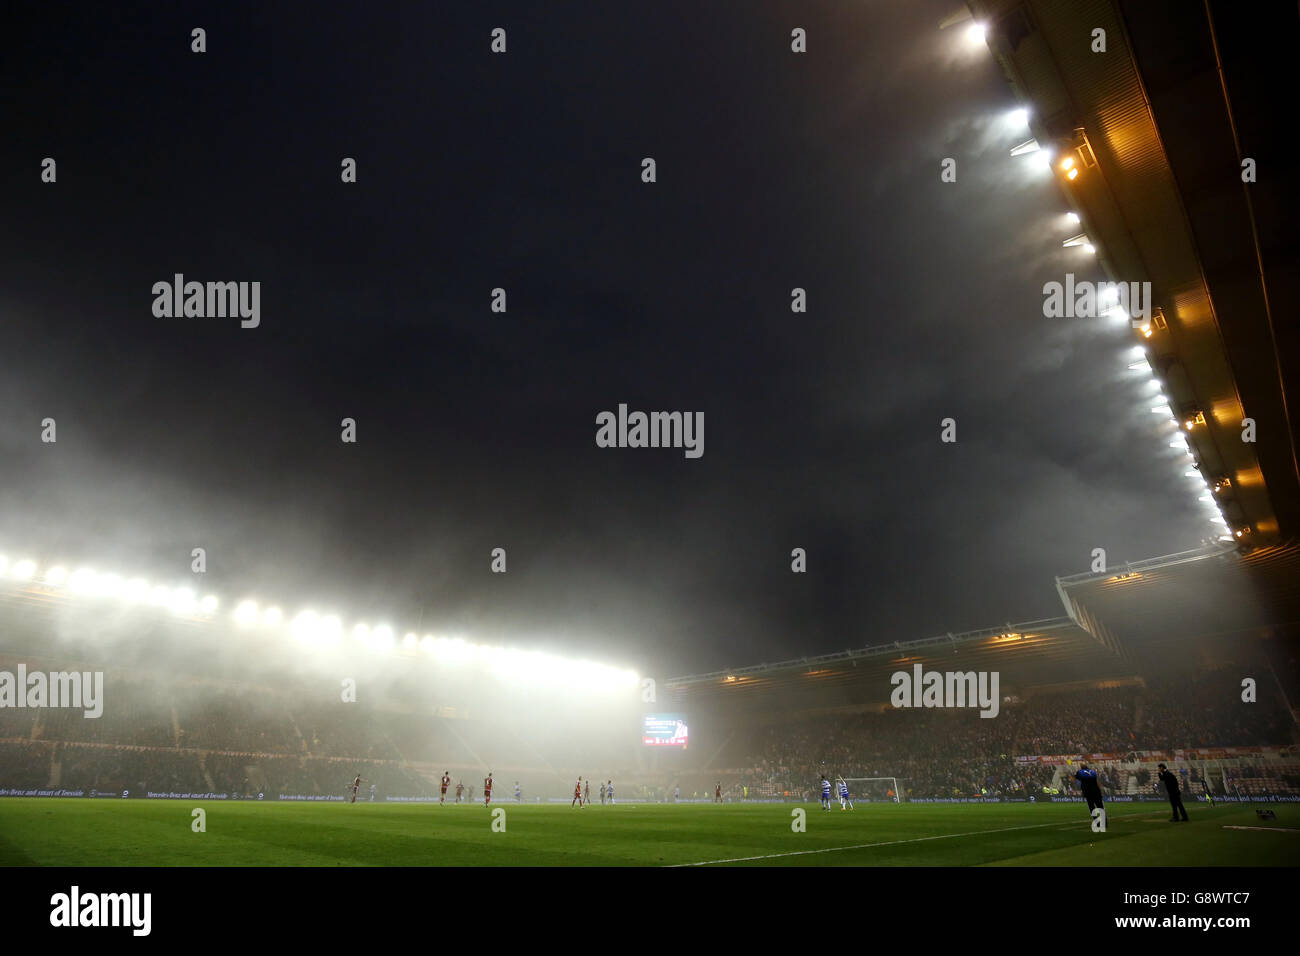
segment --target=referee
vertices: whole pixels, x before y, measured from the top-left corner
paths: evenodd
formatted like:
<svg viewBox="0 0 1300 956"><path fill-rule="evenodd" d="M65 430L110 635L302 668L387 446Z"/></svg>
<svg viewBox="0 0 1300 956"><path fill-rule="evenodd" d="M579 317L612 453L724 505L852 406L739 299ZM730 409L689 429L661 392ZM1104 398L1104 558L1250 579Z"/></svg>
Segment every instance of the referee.
<svg viewBox="0 0 1300 956"><path fill-rule="evenodd" d="M1175 775L1168 770L1166 764L1158 763L1159 779L1165 786L1171 805L1172 814L1170 822L1188 822L1188 816L1182 802L1178 780Z"/></svg>

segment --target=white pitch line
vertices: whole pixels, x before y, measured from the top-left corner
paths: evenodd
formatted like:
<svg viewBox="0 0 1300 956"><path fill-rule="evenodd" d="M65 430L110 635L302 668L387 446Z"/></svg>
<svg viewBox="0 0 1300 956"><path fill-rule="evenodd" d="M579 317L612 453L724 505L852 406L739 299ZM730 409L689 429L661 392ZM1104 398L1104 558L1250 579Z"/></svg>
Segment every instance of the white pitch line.
<svg viewBox="0 0 1300 956"><path fill-rule="evenodd" d="M1048 827L1060 827L1059 820L1050 823L1012 827L924 837L857 845L780 853L739 858L704 861L690 863L669 865L667 868L743 862L801 855L808 855L858 849L871 848L911 843L989 834L994 833Z"/></svg>
<svg viewBox="0 0 1300 956"><path fill-rule="evenodd" d="M990 830L972 831L965 833L949 834L857 845L780 853L740 858L704 861L690 863L669 865L665 868L673 868L742 862L802 855L808 855L858 849L862 849L954 838L1048 827L1060 827L1059 821L1050 823L1001 828ZM1134 819L1152 815L1152 813L1127 815L1126 819Z"/></svg>
<svg viewBox="0 0 1300 956"><path fill-rule="evenodd" d="M1221 828L1236 830L1262 831L1279 832L1300 832L1300 829L1295 828L1273 827L1243 826L1230 826L1226 825Z"/></svg>

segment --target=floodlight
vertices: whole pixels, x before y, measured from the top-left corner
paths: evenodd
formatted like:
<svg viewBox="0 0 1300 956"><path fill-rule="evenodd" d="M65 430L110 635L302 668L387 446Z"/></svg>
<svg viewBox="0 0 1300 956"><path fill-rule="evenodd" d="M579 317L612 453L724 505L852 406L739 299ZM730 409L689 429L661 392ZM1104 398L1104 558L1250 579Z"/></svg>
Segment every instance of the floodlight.
<svg viewBox="0 0 1300 956"><path fill-rule="evenodd" d="M69 576L67 583L67 588L74 593L86 595L94 593L97 589L98 585L96 572L88 568L80 568Z"/></svg>
<svg viewBox="0 0 1300 956"><path fill-rule="evenodd" d="M319 621L319 617L317 613L311 610L303 610L291 621L291 630L293 637L301 643L311 643L315 636Z"/></svg>
<svg viewBox="0 0 1300 956"><path fill-rule="evenodd" d="M176 614L187 614L193 612L195 605L195 594L189 587L178 587L172 591L168 603L169 608Z"/></svg>
<svg viewBox="0 0 1300 956"><path fill-rule="evenodd" d="M321 618L315 630L317 642L323 646L332 647L338 644L342 636L343 627L341 619L336 615L326 615Z"/></svg>
<svg viewBox="0 0 1300 956"><path fill-rule="evenodd" d="M256 603L250 600L244 600L236 608L234 612L234 618L237 624L243 627L249 627L255 625L258 619L258 608Z"/></svg>

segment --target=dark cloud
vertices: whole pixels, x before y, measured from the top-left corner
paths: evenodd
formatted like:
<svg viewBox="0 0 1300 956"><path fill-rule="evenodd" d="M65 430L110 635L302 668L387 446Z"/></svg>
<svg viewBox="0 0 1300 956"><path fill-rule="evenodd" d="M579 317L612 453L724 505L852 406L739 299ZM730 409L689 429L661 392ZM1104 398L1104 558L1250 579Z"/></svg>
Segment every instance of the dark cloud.
<svg viewBox="0 0 1300 956"><path fill-rule="evenodd" d="M479 5L339 14L238 4L43 11L18 29L4 73L16 114L3 144L6 220L0 330L0 542L59 557L184 578L192 546L210 553L208 585L232 599L249 592L478 637L578 651L662 672L708 669L1060 613L1051 576L1084 569L1095 546L1119 561L1193 547L1206 532L1135 382L1123 376L1130 332L1093 321L1042 318L1042 283L1088 269L1061 247L1064 196L1009 148L1028 136L1002 118L1016 104L988 54L969 55L937 25L949 5L666 4L639 9L585 2L520 10ZM154 319L150 287L180 271L195 279L261 281L263 326L245 332L231 319ZM595 447L595 415L618 406L705 412L705 455ZM489 56L488 30L506 26L511 52ZM787 52L793 25L809 30L809 55ZM187 52L193 25L208 27L209 54ZM58 158L59 184L38 183L38 162ZM339 183L341 157L358 158L359 184ZM489 574L489 551L508 548L509 574ZM638 182L641 157L658 159L659 183ZM809 314L789 312L793 286L808 289ZM39 443L39 421L58 420L58 445ZM343 416L360 424L355 447L337 439ZM958 184L940 183L939 161L958 158ZM508 289L509 313L488 312L493 287ZM958 444L938 442L943 417L958 419ZM808 574L788 570L794 546L809 550Z"/></svg>

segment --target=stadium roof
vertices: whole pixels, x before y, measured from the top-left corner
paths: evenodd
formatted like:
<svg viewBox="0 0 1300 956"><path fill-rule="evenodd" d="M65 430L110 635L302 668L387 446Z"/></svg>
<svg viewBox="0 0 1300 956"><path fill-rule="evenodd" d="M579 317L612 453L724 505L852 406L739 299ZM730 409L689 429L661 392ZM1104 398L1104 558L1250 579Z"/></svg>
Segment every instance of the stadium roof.
<svg viewBox="0 0 1300 956"><path fill-rule="evenodd" d="M1067 616L868 647L831 654L676 678L667 683L678 702L688 698L694 703L713 701L744 706L746 699L764 708L882 704L888 702L891 673L920 664L926 670L998 671L1003 687L1036 685L1089 676L1097 679L1130 676L1133 669L1124 659Z"/></svg>
<svg viewBox="0 0 1300 956"><path fill-rule="evenodd" d="M921 664L925 670L999 671L1002 688L1023 688L1068 682L1117 680L1185 664L1210 665L1261 661L1263 639L1300 632L1300 545L1240 551L1235 548L1208 548L1136 562L1104 572L1057 578L1057 589L1070 616L869 646L843 652L675 678L667 682L676 701L773 708L886 704L892 672Z"/></svg>
<svg viewBox="0 0 1300 956"><path fill-rule="evenodd" d="M1115 281L1150 282L1156 313L1146 330L1134 330L1179 422L1193 422L1185 434L1201 476L1212 486L1229 479L1215 500L1236 535L1268 545L1300 536L1300 464L1297 460L1296 364L1300 361L1300 287L1294 216L1288 212L1290 154L1282 111L1293 107L1291 67L1298 39L1295 4L1192 3L1166 0L969 0L970 13L985 26L988 43L1014 91L1026 104L1037 143L1054 151L1053 169L1102 265ZM1254 443L1241 440L1246 416L1257 423ZM1256 182L1243 183L1243 160L1256 162ZM1105 30L1105 52L1095 49L1097 29ZM1066 157L1078 157L1077 170L1062 169Z"/></svg>
<svg viewBox="0 0 1300 956"><path fill-rule="evenodd" d="M1124 570L1057 578L1057 587L1067 608L1085 626L1141 666L1186 662L1194 656L1209 664L1222 661L1255 639L1295 634L1300 627L1300 545L1260 548L1245 554L1213 550L1194 552L1125 565Z"/></svg>

